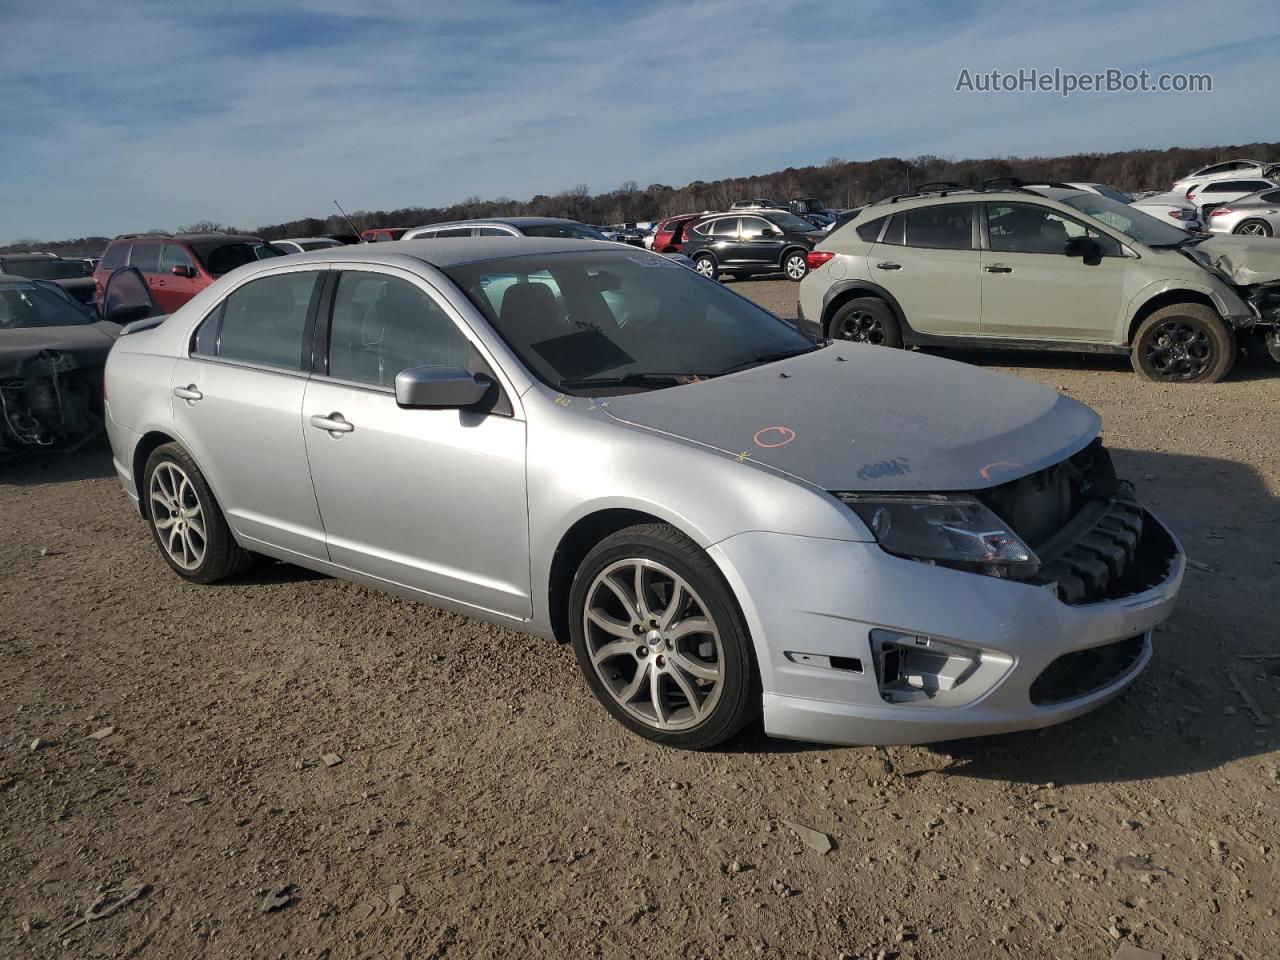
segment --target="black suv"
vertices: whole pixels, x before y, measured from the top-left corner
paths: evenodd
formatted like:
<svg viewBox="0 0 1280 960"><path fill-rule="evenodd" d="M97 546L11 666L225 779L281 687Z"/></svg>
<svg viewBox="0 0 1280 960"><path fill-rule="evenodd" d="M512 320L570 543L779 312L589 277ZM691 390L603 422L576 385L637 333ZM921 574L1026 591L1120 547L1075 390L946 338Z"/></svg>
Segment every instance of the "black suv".
<svg viewBox="0 0 1280 960"><path fill-rule="evenodd" d="M723 273L736 277L753 274L782 272L789 280L800 281L808 272L806 255L826 234L801 218L779 209L709 215L686 230L682 252L693 260L696 271L713 280Z"/></svg>

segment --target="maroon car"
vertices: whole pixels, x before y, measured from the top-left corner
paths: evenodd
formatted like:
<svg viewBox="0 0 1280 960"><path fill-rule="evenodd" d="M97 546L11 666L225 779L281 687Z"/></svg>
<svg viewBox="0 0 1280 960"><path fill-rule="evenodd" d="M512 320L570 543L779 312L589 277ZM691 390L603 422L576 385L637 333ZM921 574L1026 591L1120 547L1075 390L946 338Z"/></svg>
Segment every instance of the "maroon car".
<svg viewBox="0 0 1280 960"><path fill-rule="evenodd" d="M686 214L667 218L656 227L652 248L655 253L677 253L681 252L684 236L684 230L690 224L702 218L705 214Z"/></svg>

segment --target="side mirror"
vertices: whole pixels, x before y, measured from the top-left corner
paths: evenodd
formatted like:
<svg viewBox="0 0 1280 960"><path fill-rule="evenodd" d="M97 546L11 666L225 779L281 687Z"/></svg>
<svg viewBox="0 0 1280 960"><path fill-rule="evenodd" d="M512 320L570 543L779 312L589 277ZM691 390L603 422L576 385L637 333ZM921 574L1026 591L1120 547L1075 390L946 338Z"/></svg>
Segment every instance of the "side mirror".
<svg viewBox="0 0 1280 960"><path fill-rule="evenodd" d="M187 265L174 265L170 271L172 275L187 278L192 278L195 274L194 268Z"/></svg>
<svg viewBox="0 0 1280 960"><path fill-rule="evenodd" d="M1070 258L1081 258L1084 264L1092 266L1100 264L1102 257L1102 249L1099 243L1094 239L1082 236L1068 239L1065 245L1064 254Z"/></svg>
<svg viewBox="0 0 1280 960"><path fill-rule="evenodd" d="M419 366L400 371L395 378L395 393L397 404L402 408L465 409L476 405L485 397L494 384L488 377L478 374L474 375L458 367L432 366Z"/></svg>

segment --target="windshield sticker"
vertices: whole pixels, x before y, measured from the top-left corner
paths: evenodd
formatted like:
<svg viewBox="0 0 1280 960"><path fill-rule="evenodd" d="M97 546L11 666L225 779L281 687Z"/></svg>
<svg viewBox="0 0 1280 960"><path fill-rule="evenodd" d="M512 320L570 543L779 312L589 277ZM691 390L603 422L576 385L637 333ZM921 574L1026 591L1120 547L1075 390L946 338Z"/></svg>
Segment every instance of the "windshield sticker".
<svg viewBox="0 0 1280 960"><path fill-rule="evenodd" d="M755 433L753 437L754 443L761 448L768 449L782 447L794 440L796 436L795 431L788 427L781 426L763 428Z"/></svg>

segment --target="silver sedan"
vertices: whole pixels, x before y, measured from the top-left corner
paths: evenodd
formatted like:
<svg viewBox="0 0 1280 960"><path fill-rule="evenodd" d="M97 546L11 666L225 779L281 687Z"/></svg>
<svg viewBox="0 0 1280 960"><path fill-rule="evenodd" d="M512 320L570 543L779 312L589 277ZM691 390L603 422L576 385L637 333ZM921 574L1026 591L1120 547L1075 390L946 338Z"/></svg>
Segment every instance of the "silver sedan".
<svg viewBox="0 0 1280 960"><path fill-rule="evenodd" d="M1280 237L1280 189L1271 188L1217 207L1208 214L1208 230L1213 233L1226 233L1256 237Z"/></svg>
<svg viewBox="0 0 1280 960"><path fill-rule="evenodd" d="M857 344L815 344L774 314L654 253L576 240L478 238L345 247L247 265L205 290L170 317L128 327L107 361L108 423L116 470L171 570L200 584L233 576L261 554L572 644L588 686L619 723L659 743L698 749L724 742L763 712L764 730L778 736L843 743L914 743L1049 725L1093 709L1127 687L1152 657L1152 631L1172 610L1185 565L1178 543L1115 475L1093 411L1048 389L951 361Z"/></svg>

